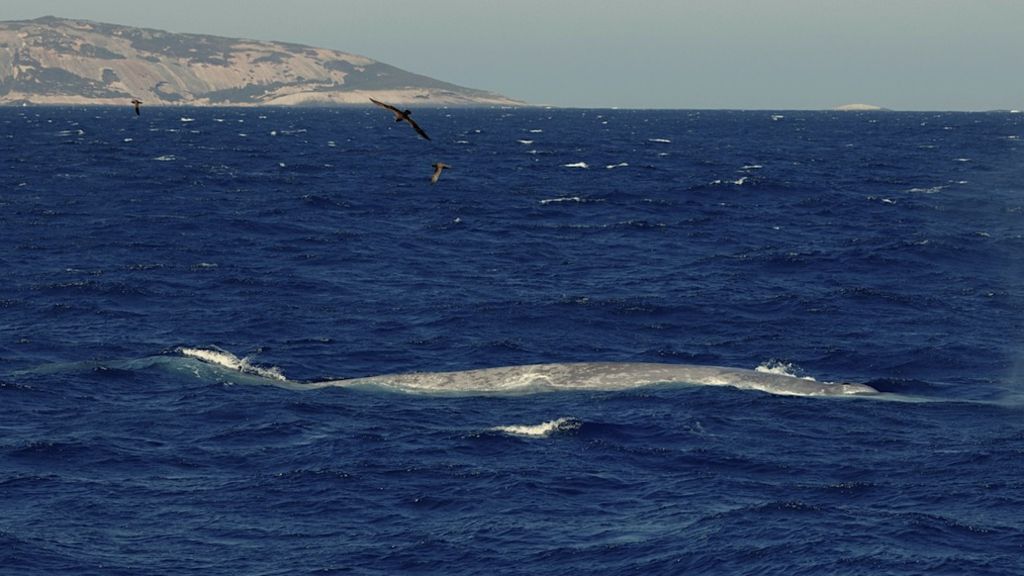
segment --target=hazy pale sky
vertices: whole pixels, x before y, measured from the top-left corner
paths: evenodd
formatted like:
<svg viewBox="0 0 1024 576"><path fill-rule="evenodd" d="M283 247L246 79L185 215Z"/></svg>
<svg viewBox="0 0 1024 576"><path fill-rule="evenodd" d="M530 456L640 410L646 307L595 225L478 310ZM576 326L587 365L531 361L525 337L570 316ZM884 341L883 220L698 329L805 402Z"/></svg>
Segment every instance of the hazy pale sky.
<svg viewBox="0 0 1024 576"><path fill-rule="evenodd" d="M1024 0L254 0L250 1L184 0L1 0L0 20L19 20L51 15L186 32L293 42L357 53L411 71L465 86L489 90L536 104L586 107L820 109L850 103L867 103L900 110L975 110L1024 108Z"/></svg>

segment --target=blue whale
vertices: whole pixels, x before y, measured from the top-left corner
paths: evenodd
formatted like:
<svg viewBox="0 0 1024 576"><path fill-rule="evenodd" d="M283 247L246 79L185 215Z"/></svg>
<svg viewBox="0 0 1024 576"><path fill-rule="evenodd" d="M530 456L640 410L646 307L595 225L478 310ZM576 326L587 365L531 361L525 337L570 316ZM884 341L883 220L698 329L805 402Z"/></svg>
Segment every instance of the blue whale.
<svg viewBox="0 0 1024 576"><path fill-rule="evenodd" d="M562 363L523 365L450 372L421 372L383 375L308 383L304 387L321 387L332 386L349 387L372 386L410 392L432 394L507 394L577 390L621 390L666 383L725 386L783 395L812 396L841 396L878 394L877 390L865 384L827 383L786 375L745 369L684 364L595 362L591 363Z"/></svg>

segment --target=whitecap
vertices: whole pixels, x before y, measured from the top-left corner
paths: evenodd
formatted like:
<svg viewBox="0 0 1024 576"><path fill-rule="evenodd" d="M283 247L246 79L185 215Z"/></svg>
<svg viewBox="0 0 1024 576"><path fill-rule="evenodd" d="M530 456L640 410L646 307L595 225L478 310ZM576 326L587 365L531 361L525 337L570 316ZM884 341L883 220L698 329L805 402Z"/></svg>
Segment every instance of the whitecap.
<svg viewBox="0 0 1024 576"><path fill-rule="evenodd" d="M184 123L192 122L196 119L188 117L182 117L181 116L180 121Z"/></svg>
<svg viewBox="0 0 1024 576"><path fill-rule="evenodd" d="M749 164L751 165L746 165L742 166L741 170L752 170L759 169L763 168L763 165L757 164Z"/></svg>
<svg viewBox="0 0 1024 576"><path fill-rule="evenodd" d="M534 141L533 140L529 140L521 139L516 141L518 142L518 143L526 145L533 144Z"/></svg>
<svg viewBox="0 0 1024 576"><path fill-rule="evenodd" d="M625 162L621 162L617 164L606 165L606 169L613 169L621 167L625 167L629 166L629 164Z"/></svg>
<svg viewBox="0 0 1024 576"><path fill-rule="evenodd" d="M158 161L172 161L176 160L176 156L172 155L163 155L153 158L153 160Z"/></svg>
<svg viewBox="0 0 1024 576"><path fill-rule="evenodd" d="M578 430L582 424L578 419L567 417L564 417L532 425L524 424L500 426L495 426L490 430L511 435L537 438L550 436L555 433L562 432L569 432Z"/></svg>
<svg viewBox="0 0 1024 576"><path fill-rule="evenodd" d="M673 142L669 139L663 138L650 138L649 137L648 142L657 143L669 143Z"/></svg>
<svg viewBox="0 0 1024 576"><path fill-rule="evenodd" d="M530 129L529 132L532 133L541 133L544 131L541 129Z"/></svg>
<svg viewBox="0 0 1024 576"><path fill-rule="evenodd" d="M562 197L547 199L540 200L539 203L543 205L554 203L572 202L581 203L583 202L583 199L578 196L571 197Z"/></svg>
<svg viewBox="0 0 1024 576"><path fill-rule="evenodd" d="M931 194L941 192L947 186L943 186L939 185L941 186L936 186L927 188L923 188L917 187L907 190L907 192L914 193L918 193Z"/></svg>
<svg viewBox="0 0 1024 576"><path fill-rule="evenodd" d="M578 168L586 169L590 167L589 166L586 162L580 162L565 164L564 163L563 167Z"/></svg>
<svg viewBox="0 0 1024 576"><path fill-rule="evenodd" d="M736 180L724 180L718 179L711 182L710 184L713 185L731 184L734 185L741 186L745 184L748 178L746 175Z"/></svg>

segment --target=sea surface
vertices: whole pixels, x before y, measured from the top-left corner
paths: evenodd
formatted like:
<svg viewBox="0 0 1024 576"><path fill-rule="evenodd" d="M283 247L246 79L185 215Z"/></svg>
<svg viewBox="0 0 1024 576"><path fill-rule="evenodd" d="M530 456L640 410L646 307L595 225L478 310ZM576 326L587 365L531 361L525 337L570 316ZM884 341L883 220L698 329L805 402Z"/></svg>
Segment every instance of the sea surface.
<svg viewBox="0 0 1024 576"><path fill-rule="evenodd" d="M1024 113L968 113L515 109L416 109L429 142L379 108L306 109L172 108L125 108L0 107L0 573L7 575L579 574L1008 575L1024 573ZM663 382L630 381L631 370L649 363L702 367L787 381L865 384L878 394L798 394L682 377ZM406 384L387 375L439 372L458 385ZM569 375L558 382L535 375L532 364L549 364ZM572 377L579 366L604 375L593 382ZM431 186L434 162L452 166Z"/></svg>

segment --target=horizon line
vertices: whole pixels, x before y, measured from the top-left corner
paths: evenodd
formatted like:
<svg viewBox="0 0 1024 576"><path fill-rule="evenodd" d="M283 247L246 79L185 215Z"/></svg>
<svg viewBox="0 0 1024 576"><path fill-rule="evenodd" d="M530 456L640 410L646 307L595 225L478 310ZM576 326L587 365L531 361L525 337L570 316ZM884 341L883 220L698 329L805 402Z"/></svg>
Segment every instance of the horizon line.
<svg viewBox="0 0 1024 576"><path fill-rule="evenodd" d="M603 105L597 106L538 104L523 103L515 105L481 104L433 104L425 102L417 109L482 108L513 109L520 108L531 108L565 110L615 110L638 111L723 111L746 112L802 112L887 113L896 112L931 113L1023 113L1024 108L960 109L956 108L891 108L883 107L844 109L840 107L777 108L759 107L705 107L697 106L689 107ZM305 108L353 108L370 107L373 103L285 104L228 104L224 105L194 104L177 104L160 102L147 104L147 108L280 108L284 109ZM121 104L103 103L39 103L28 101L0 102L0 107L9 108L34 107L121 107Z"/></svg>

